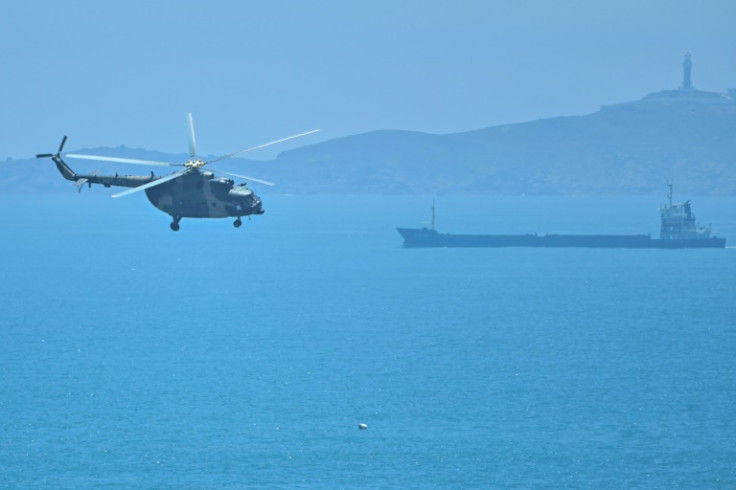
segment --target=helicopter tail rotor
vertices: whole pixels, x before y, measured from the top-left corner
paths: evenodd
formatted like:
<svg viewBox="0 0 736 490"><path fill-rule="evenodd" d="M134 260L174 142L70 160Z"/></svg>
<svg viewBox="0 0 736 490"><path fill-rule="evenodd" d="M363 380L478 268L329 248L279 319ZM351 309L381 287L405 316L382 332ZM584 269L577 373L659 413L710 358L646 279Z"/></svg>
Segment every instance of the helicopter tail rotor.
<svg viewBox="0 0 736 490"><path fill-rule="evenodd" d="M66 134L63 138L61 143L57 152L59 155L62 151L64 146L67 139L67 138Z"/></svg>
<svg viewBox="0 0 736 490"><path fill-rule="evenodd" d="M61 156L62 151L68 137L65 135L62 140L60 145L56 153L37 154L35 158L51 158L55 163L57 168L62 175L65 179L77 182L79 180L77 175L63 160Z"/></svg>
<svg viewBox="0 0 736 490"><path fill-rule="evenodd" d="M53 154L49 153L43 154L38 154L37 153L36 158L55 158L53 157L59 158L63 149L64 146L67 139L67 136L65 135L62 140L58 150L57 153Z"/></svg>

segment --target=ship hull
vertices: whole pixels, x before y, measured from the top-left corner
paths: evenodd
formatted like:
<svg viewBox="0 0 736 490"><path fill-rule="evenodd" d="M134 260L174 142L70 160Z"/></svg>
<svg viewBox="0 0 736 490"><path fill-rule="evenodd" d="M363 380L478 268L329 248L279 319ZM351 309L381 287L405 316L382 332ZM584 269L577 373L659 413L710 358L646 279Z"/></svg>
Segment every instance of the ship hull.
<svg viewBox="0 0 736 490"><path fill-rule="evenodd" d="M396 228L404 239L404 246L408 248L447 247L467 247L486 248L519 247L555 248L570 247L595 248L639 248L662 249L695 248L725 248L726 238L713 237L688 239L653 239L648 235L574 235L554 234L540 235L534 234L512 235L479 235L439 233L435 230L424 228L419 229L405 228Z"/></svg>

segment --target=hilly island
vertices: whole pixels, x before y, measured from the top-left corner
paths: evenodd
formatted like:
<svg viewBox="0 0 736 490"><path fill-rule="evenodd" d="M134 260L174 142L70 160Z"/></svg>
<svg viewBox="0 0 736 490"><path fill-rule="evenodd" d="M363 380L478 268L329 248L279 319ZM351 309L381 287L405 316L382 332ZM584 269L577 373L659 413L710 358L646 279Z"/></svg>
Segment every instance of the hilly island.
<svg viewBox="0 0 736 490"><path fill-rule="evenodd" d="M682 83L679 88L654 92L637 101L604 106L594 113L581 116L568 116L486 128L468 132L441 135L407 131L383 130L334 139L280 153L275 160L266 163L235 159L217 165L224 170L247 173L279 184L274 189L263 189L263 193L318 194L406 194L429 195L469 194L496 195L658 195L667 181L675 182L682 195L736 195L736 90L720 93L695 89L690 82L689 56L685 58ZM4 192L45 192L70 188L48 160L7 160L0 164L0 188ZM121 157L175 162L184 160L186 155L171 155L153 151L121 147L72 150L76 152L113 155ZM123 173L147 173L137 168L76 160L68 163L82 171L101 170ZM59 142L39 142L39 151L46 150Z"/></svg>

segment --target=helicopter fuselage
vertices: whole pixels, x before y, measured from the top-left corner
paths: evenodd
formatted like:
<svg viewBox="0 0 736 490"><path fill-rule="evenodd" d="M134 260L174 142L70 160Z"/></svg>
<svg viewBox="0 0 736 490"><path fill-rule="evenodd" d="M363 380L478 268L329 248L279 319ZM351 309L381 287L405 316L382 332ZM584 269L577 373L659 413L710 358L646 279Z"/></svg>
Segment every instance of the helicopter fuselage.
<svg viewBox="0 0 736 490"><path fill-rule="evenodd" d="M264 213L261 199L250 189L245 184L235 185L232 179L219 177L215 177L213 173L192 168L177 177L145 190L148 199L157 208L173 217L172 229L178 229L178 223L181 218L217 218L236 217L235 227L240 226L240 217ZM148 176L132 175L119 175L77 174L58 156L54 155L53 158L60 173L68 180L76 182L78 186L98 184L108 187L114 186L135 188L162 179L152 173Z"/></svg>
<svg viewBox="0 0 736 490"><path fill-rule="evenodd" d="M214 176L211 172L201 171L193 169L173 180L145 190L148 199L155 207L175 218L219 218L247 216L253 214L264 214L261 199L251 190L243 184L236 186L231 179Z"/></svg>

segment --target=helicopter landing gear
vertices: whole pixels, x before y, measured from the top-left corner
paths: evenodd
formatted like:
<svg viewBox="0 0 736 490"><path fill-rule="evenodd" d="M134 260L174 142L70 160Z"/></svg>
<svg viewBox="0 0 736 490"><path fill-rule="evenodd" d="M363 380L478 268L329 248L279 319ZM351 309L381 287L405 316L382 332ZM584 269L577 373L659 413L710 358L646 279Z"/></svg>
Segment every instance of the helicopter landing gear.
<svg viewBox="0 0 736 490"><path fill-rule="evenodd" d="M239 217L233 222L233 226L236 228L238 228L242 225L242 221L240 217Z"/></svg>
<svg viewBox="0 0 736 490"><path fill-rule="evenodd" d="M179 231L180 227L179 222L181 218L180 216L175 216L174 215L173 220L170 224L170 228L174 231Z"/></svg>

